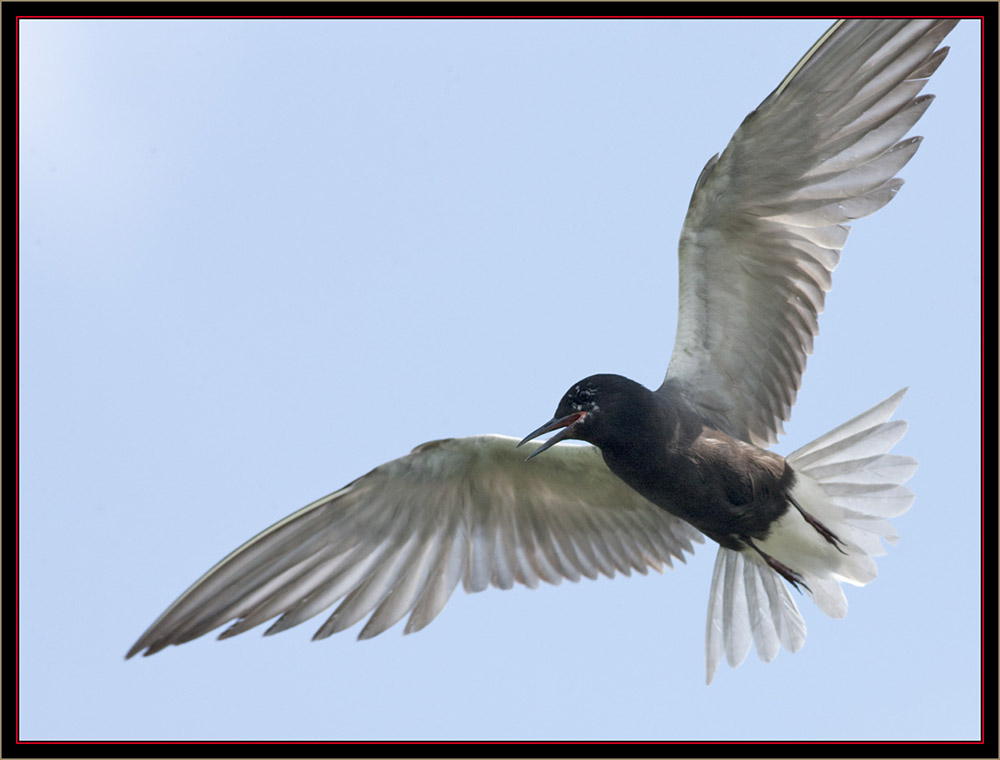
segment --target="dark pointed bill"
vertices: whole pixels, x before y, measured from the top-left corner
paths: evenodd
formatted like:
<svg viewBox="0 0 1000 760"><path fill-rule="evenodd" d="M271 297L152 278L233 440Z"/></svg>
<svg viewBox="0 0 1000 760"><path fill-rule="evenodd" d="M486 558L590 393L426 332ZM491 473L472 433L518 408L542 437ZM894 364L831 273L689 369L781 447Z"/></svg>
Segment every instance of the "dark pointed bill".
<svg viewBox="0 0 1000 760"><path fill-rule="evenodd" d="M572 437L572 429L574 424L586 416L587 411L578 411L560 418L554 418L526 436L518 443L518 447L544 434L560 428L564 428L561 432L551 438L528 456L525 461L543 452L559 441Z"/></svg>

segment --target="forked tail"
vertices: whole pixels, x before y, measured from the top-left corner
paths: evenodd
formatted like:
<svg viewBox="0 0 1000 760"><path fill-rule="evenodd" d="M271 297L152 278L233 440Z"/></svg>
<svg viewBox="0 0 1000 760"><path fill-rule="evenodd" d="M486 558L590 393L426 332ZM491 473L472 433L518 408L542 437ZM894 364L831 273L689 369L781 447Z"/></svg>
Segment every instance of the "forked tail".
<svg viewBox="0 0 1000 760"><path fill-rule="evenodd" d="M888 453L905 433L907 422L889 419L905 394L905 389L785 457L798 476L791 495L802 511L791 507L774 526L766 541L757 541L757 547L795 572L818 607L830 617L844 617L848 605L840 584L865 585L877 576L874 558L886 553L881 538L894 545L899 537L888 519L906 513L913 501L913 493L902 485L916 472L917 460ZM733 668L743 663L752 641L761 659L770 662L782 646L794 653L805 643L806 626L785 581L752 550L737 552L720 547L712 577L706 635L707 680L710 684L723 654ZM801 512L820 522L837 538L835 542L824 536Z"/></svg>

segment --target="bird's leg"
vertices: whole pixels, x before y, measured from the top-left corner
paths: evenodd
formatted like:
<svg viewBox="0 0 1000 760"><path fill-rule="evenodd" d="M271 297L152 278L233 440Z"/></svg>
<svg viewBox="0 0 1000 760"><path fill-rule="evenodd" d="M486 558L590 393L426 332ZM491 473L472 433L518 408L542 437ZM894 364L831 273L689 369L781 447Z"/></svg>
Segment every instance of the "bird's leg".
<svg viewBox="0 0 1000 760"><path fill-rule="evenodd" d="M806 584L801 576L783 563L769 555L756 546L751 539L746 538L746 543L764 559L767 565L788 581L795 589L801 593L800 585L812 594L810 587Z"/></svg>
<svg viewBox="0 0 1000 760"><path fill-rule="evenodd" d="M842 554L847 554L842 548L847 545L841 540L821 522L805 511L795 500L791 495L788 495L788 499L806 521L812 527Z"/></svg>

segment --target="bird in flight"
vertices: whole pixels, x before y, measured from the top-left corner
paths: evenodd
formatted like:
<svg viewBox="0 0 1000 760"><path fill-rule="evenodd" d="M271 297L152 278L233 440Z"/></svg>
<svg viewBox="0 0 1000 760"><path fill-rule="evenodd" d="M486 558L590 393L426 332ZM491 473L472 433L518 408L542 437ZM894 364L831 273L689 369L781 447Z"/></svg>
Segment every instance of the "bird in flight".
<svg viewBox="0 0 1000 760"><path fill-rule="evenodd" d="M679 241L679 317L675 345L663 383L654 392L620 375L596 374L573 384L561 399L553 418L522 439L489 434L426 442L274 524L225 557L178 598L134 644L125 656L148 655L230 624L219 638L234 636L275 618L266 635L293 627L340 603L313 636L322 639L366 619L358 638L374 637L408 616L404 633L419 631L438 615L459 583L469 592L631 573L671 567L706 536L719 544L710 590L706 636L706 676L710 683L724 655L733 668L743 663L752 643L764 661L804 645L806 628L790 588L810 597L825 614L842 618L848 608L841 583L863 586L876 577L875 558L898 538L889 520L907 511L914 495L902 485L916 470L916 460L889 453L907 426L891 419L903 390L785 457L770 451L790 414L851 219L867 216L891 201L903 183L896 175L915 153L921 138L905 136L934 99L920 92L949 51L939 46L956 20L856 19L835 22L760 106L746 117L723 152L710 158L696 183ZM568 438L591 444L555 446ZM545 444L533 439L555 431Z"/></svg>

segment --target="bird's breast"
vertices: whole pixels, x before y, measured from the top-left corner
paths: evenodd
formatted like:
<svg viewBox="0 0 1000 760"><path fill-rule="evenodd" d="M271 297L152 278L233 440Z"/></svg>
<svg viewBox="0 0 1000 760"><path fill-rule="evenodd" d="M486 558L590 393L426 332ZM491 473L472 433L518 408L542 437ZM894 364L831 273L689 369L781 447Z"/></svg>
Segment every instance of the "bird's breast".
<svg viewBox="0 0 1000 760"><path fill-rule="evenodd" d="M639 447L601 452L609 468L627 484L657 506L685 520L722 545L736 549L744 547L741 537L765 538L773 525L789 508L788 493L794 482L794 474L780 456L728 437L720 433L702 434L681 449L662 448L654 454Z"/></svg>

